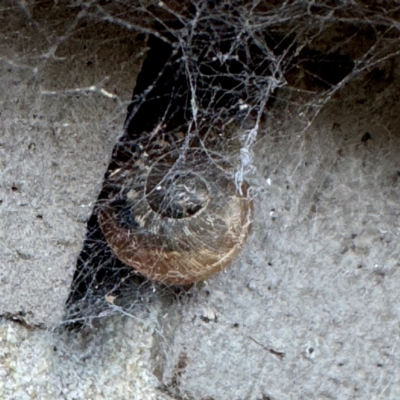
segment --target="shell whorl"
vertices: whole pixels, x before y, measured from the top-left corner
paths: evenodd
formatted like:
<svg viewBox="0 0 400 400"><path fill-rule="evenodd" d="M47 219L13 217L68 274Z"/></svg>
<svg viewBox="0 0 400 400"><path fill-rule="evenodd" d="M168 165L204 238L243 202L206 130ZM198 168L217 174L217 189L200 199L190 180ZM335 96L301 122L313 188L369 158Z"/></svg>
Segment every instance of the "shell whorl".
<svg viewBox="0 0 400 400"><path fill-rule="evenodd" d="M222 156L196 148L190 148L184 152L175 148L169 149L159 157L151 159L151 152L142 151L128 163L110 173L107 184L111 187L109 198L100 207L98 215L101 228L109 245L120 260L151 280L169 285L185 285L203 280L225 268L237 254L244 243L251 226L252 212L252 204L248 196L248 188L246 182L242 186L242 196L238 192L234 182L227 172L233 168Z"/></svg>

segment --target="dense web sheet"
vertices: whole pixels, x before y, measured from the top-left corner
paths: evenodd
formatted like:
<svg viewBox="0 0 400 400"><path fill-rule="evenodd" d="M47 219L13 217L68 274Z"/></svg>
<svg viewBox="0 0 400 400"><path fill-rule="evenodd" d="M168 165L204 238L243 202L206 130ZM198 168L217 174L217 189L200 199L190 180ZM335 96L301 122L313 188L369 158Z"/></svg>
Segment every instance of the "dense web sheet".
<svg viewBox="0 0 400 400"><path fill-rule="evenodd" d="M111 313L117 310L137 308L178 289L209 276L208 272L190 276L189 265L200 270L207 264L215 264L227 254L227 261L215 268L215 272L227 266L244 244L250 225L252 191L246 180L254 176L253 147L267 123L271 129L280 129L288 120L297 122L299 133L304 132L336 92L361 73L382 67L383 74L390 74L385 63L398 54L397 8L393 5L384 12L377 5L348 2L309 2L297 1L274 4L270 2L222 2L198 1L187 3L162 2L134 5L130 2L92 2L76 4L83 9L78 17L110 22L143 34L148 50L128 111L123 135L115 147L99 198L89 222L87 238L79 258L67 305L67 321L73 321ZM174 265L174 278L164 275L168 265ZM241 204L230 207L226 201L233 196ZM232 229L231 243L224 234ZM217 213L215 225L209 218ZM198 255L206 250L209 258ZM216 199L214 204L209 204L209 198ZM191 251L199 256L192 259Z"/></svg>

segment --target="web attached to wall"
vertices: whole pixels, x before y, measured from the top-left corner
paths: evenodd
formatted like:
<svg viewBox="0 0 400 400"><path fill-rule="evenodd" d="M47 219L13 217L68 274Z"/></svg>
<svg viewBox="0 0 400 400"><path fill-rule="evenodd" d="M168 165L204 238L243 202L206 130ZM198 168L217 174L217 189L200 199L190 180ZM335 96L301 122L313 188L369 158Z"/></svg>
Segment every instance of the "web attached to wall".
<svg viewBox="0 0 400 400"><path fill-rule="evenodd" d="M287 121L297 121L299 134L307 129L324 106L351 80L360 74L375 71L390 75L390 60L399 53L399 30L397 22L400 10L393 2L378 5L373 2L333 1L310 2L306 1L198 1L187 2L141 2L133 5L131 1L95 2L77 2L79 18L107 22L141 34L147 46L147 51L128 111L123 134L114 148L99 197L88 224L87 236L78 260L69 298L66 307L66 322L73 323L118 312L137 313L162 297L177 296L198 282L227 267L245 245L253 216L252 200L256 192L254 146L262 136L282 129Z"/></svg>

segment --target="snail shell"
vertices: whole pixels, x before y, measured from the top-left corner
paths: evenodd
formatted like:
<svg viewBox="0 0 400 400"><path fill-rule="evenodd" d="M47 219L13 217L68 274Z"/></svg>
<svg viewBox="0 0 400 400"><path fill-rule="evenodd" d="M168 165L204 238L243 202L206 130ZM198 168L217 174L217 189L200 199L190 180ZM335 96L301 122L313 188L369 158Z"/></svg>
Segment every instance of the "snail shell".
<svg viewBox="0 0 400 400"><path fill-rule="evenodd" d="M130 166L123 166L110 174L109 184L114 187L120 187L119 191L111 195L99 209L99 223L109 245L120 260L151 280L169 285L186 285L203 280L225 268L237 254L245 241L251 225L252 211L252 204L248 196L248 188L246 182L242 186L243 196L239 194L233 180L226 171L232 170L232 166L220 156L197 148L190 148L184 154L176 149L169 151L151 163L147 163L144 157L137 158Z"/></svg>

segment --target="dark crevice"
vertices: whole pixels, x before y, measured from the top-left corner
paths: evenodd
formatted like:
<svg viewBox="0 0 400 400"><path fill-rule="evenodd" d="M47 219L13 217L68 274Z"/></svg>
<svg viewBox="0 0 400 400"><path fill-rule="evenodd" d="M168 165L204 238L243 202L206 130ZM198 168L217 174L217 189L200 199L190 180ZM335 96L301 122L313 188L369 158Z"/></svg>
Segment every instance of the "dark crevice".
<svg viewBox="0 0 400 400"><path fill-rule="evenodd" d="M120 297L129 296L133 301L143 299L148 291L152 289L152 284L139 274L119 260L108 245L98 222L97 213L98 207L102 200L108 196L106 183L98 197L96 204L87 224L87 233L81 252L78 257L69 295L66 304L66 311L65 320L70 322L67 327L74 329L80 328L86 317L98 315L108 307L106 296ZM171 55L172 48L164 42L155 38L150 38L148 42L150 49L137 80L132 103L128 110L128 118L134 113L134 117L129 120L127 132L115 146L112 153L112 157L106 173L104 182L106 182L109 174L123 162L127 162L138 149L127 146L123 143L136 137L144 130L153 130L170 99L163 99L152 102L145 102L135 110L136 105L142 101L143 94L152 83ZM162 94L161 84L159 82L154 98ZM170 82L172 77L168 77L166 82ZM161 113L156 113L157 108Z"/></svg>

